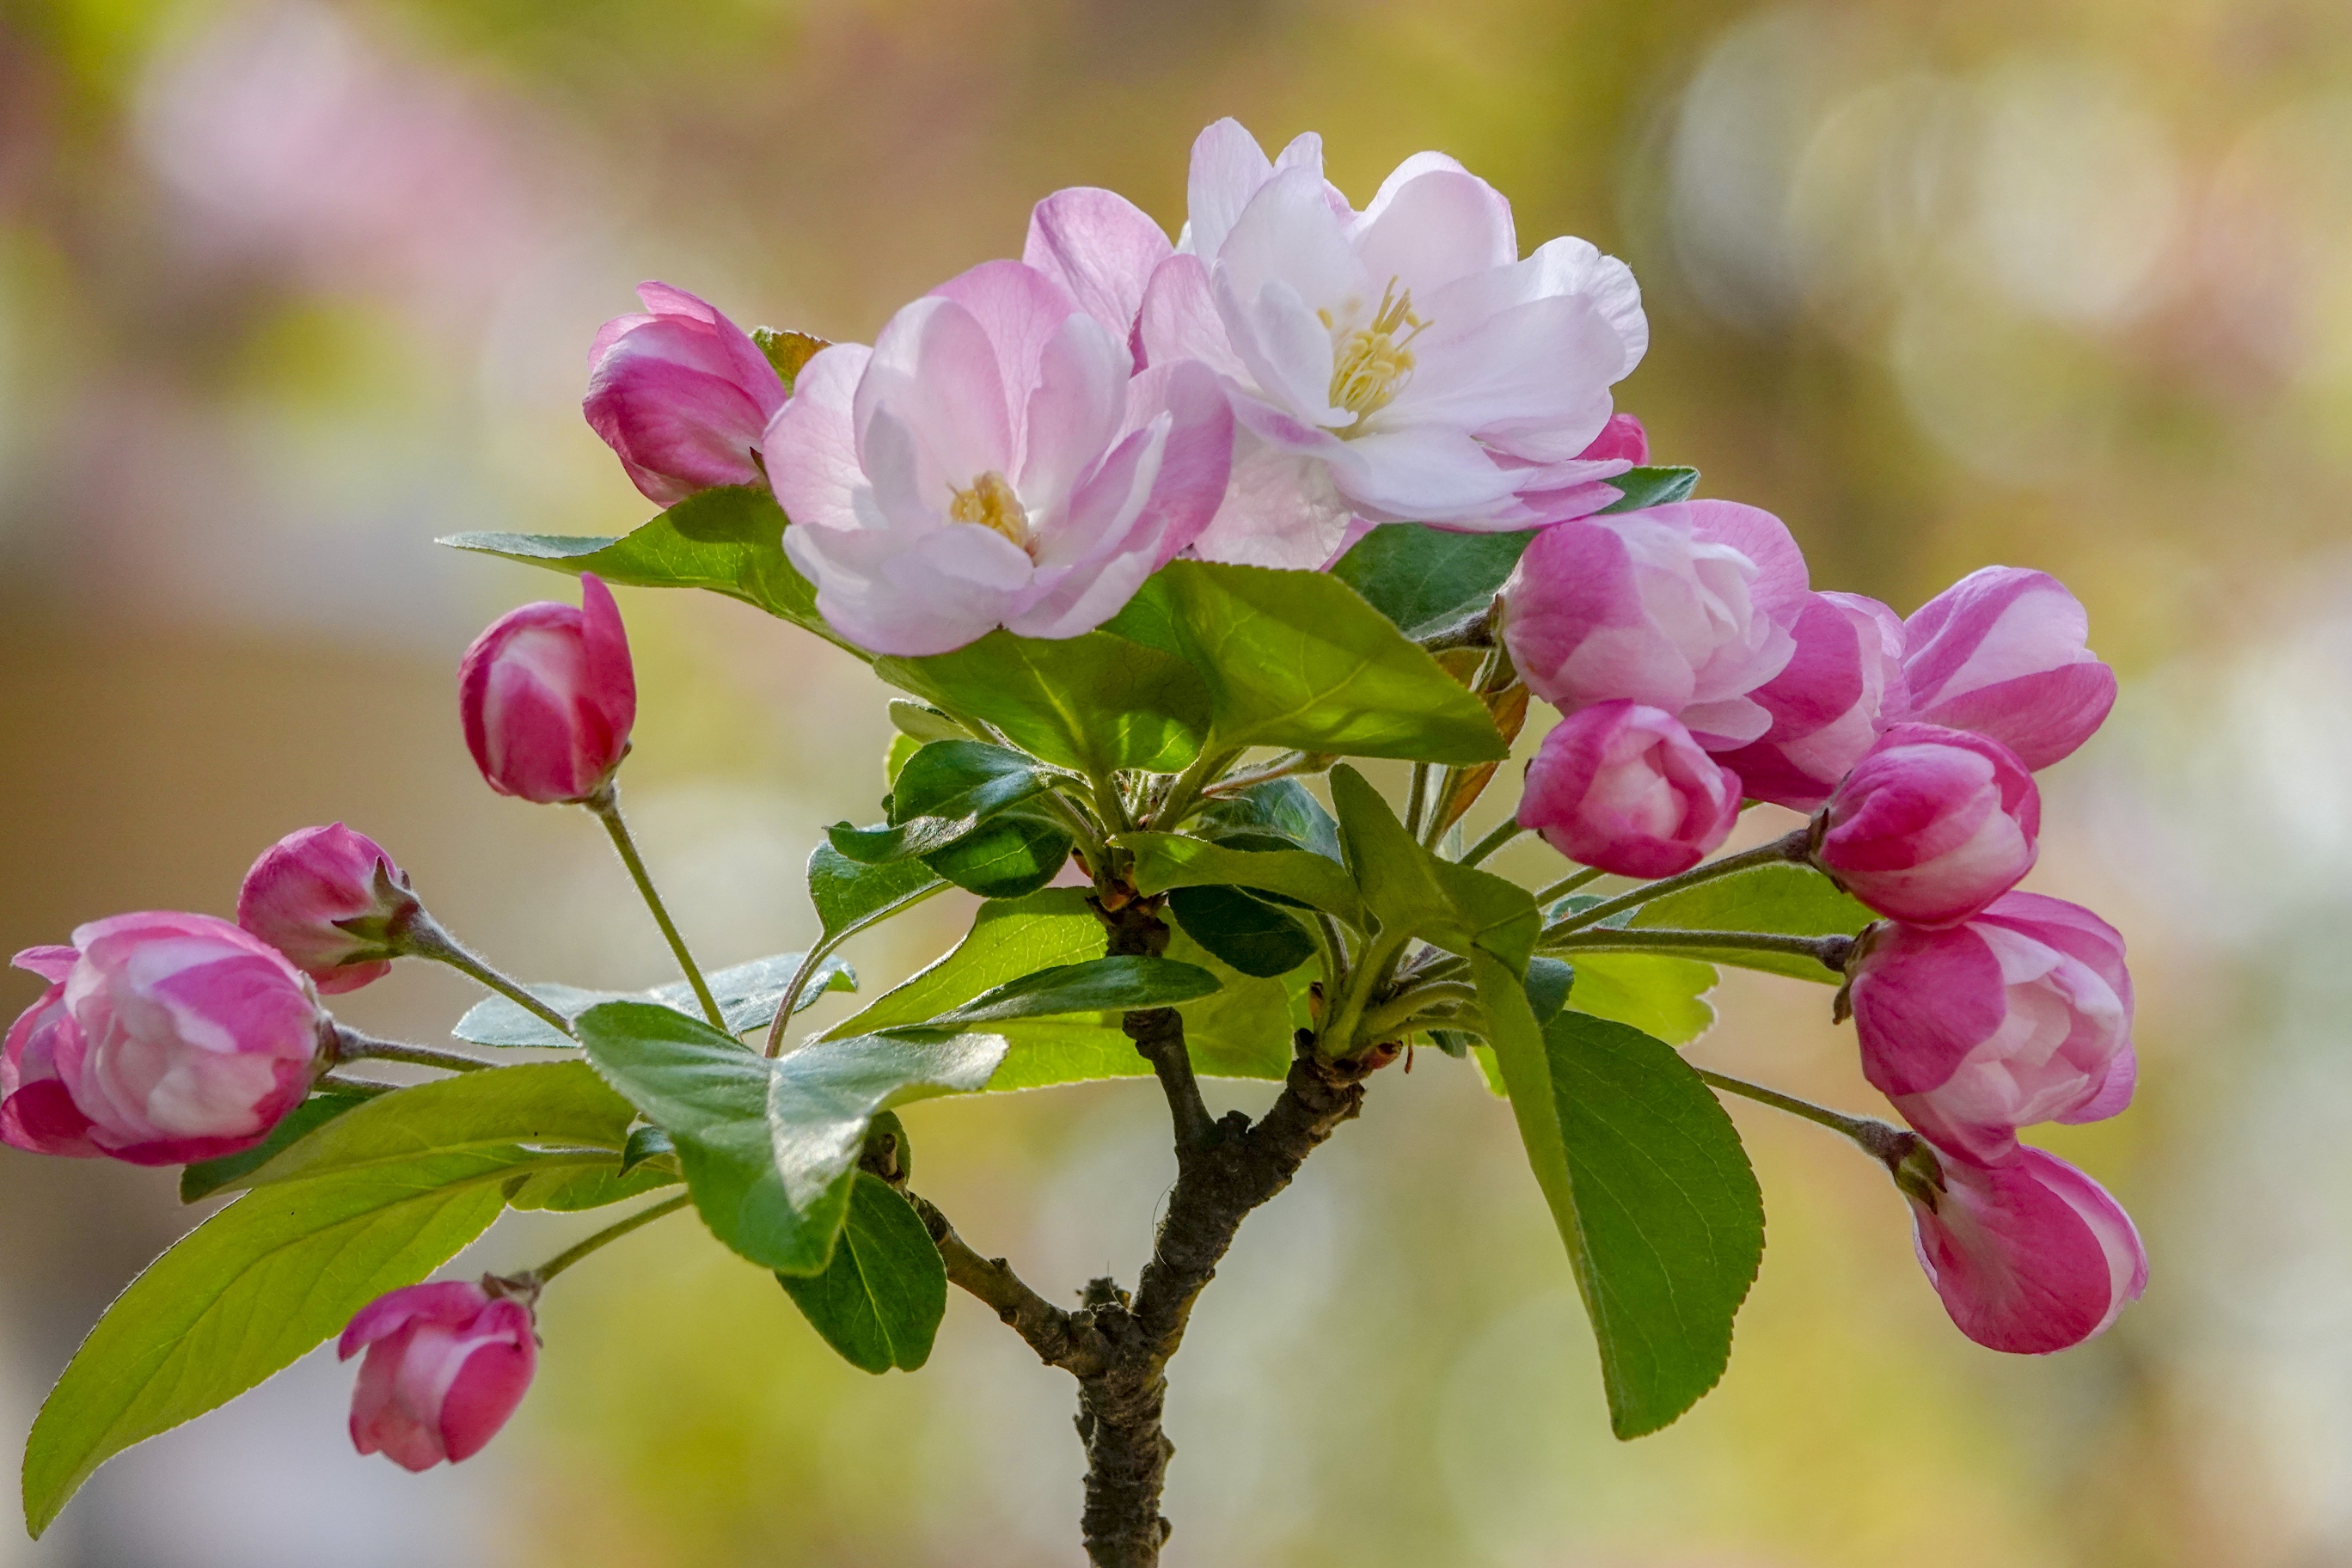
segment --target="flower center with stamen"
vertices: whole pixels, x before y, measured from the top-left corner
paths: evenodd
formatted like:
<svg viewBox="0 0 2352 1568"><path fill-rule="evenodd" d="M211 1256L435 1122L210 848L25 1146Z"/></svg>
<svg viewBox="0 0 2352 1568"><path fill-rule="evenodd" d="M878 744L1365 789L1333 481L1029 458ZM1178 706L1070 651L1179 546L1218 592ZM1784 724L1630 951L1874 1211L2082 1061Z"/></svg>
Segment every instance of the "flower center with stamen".
<svg viewBox="0 0 2352 1568"><path fill-rule="evenodd" d="M1016 492L1002 474L992 470L980 475L969 489L953 489L948 511L954 522L974 524L993 530L1027 552L1033 544L1028 515Z"/></svg>
<svg viewBox="0 0 2352 1568"><path fill-rule="evenodd" d="M1342 330L1329 310L1318 310L1319 319L1334 337L1334 369L1327 399L1333 406L1346 409L1356 416L1351 431L1361 429L1364 419L1391 403L1411 377L1416 363L1407 345L1429 324L1412 310L1410 289L1400 290L1391 278L1369 324Z"/></svg>

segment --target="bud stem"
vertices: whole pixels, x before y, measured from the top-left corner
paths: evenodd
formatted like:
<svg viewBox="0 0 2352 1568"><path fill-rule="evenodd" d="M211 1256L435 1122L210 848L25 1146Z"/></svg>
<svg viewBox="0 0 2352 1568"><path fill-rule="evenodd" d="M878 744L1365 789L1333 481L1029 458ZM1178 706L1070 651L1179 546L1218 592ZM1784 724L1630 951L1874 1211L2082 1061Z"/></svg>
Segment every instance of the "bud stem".
<svg viewBox="0 0 2352 1568"><path fill-rule="evenodd" d="M567 1268L608 1244L642 1226L679 1210L691 1201L689 1194L681 1194L642 1210L580 1241L527 1275L541 1287Z"/></svg>
<svg viewBox="0 0 2352 1568"><path fill-rule="evenodd" d="M397 1061L457 1072L488 1069L496 1064L468 1055L372 1037L329 1020L335 1064L359 1060Z"/></svg>
<svg viewBox="0 0 2352 1568"><path fill-rule="evenodd" d="M1547 932L1538 943L1538 951L1549 952L1585 951L1673 951L1687 949L1730 949L1778 952L1815 960L1832 971L1842 973L1855 940L1843 935L1808 936L1767 932L1610 928L1559 935Z"/></svg>
<svg viewBox="0 0 2352 1568"><path fill-rule="evenodd" d="M1771 864L1803 861L1809 852L1811 829L1798 829L1765 845L1702 865L1680 875L1654 881L1566 918L1545 933L1547 939L1593 925L1660 897L1732 874Z"/></svg>
<svg viewBox="0 0 2352 1568"><path fill-rule="evenodd" d="M1607 874L1601 869L1588 868L1567 877L1541 889L1535 894L1535 900L1539 909L1548 906Z"/></svg>
<svg viewBox="0 0 2352 1568"><path fill-rule="evenodd" d="M1874 1119L1852 1116L1764 1087L1704 1068L1695 1068L1701 1079L1718 1090L1740 1096L1800 1117L1849 1137L1869 1153L1893 1168L1917 1142L1916 1135Z"/></svg>
<svg viewBox="0 0 2352 1568"><path fill-rule="evenodd" d="M1475 867L1528 831L1520 826L1515 817L1507 817L1469 849L1458 862L1464 866Z"/></svg>
<svg viewBox="0 0 2352 1568"><path fill-rule="evenodd" d="M609 782L583 803L604 823L622 859L679 964L712 1028L728 1033L725 1017L681 935L668 913L636 848L619 805L616 784Z"/></svg>
<svg viewBox="0 0 2352 1568"><path fill-rule="evenodd" d="M573 1032L569 1019L520 984L497 972L463 946L421 907L395 931L394 939L401 952L448 965L510 1000L570 1037Z"/></svg>

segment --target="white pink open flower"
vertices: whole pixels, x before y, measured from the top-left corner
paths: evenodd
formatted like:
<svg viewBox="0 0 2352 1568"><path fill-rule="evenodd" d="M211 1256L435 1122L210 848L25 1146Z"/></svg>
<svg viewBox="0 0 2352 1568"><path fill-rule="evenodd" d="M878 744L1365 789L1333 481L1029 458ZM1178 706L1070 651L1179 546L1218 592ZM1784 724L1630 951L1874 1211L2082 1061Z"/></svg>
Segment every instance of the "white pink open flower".
<svg viewBox="0 0 2352 1568"><path fill-rule="evenodd" d="M1849 963L1850 996L1865 1075L1920 1133L1944 1150L1983 1163L2004 1160L2018 1151L2017 1129L2042 1121L2084 1122L2116 1115L2129 1104L2137 1069L2131 1041L2133 992L2120 934L2087 909L2044 895L2011 891L1961 925L1939 929L1885 922L1870 928Z"/></svg>
<svg viewBox="0 0 2352 1568"><path fill-rule="evenodd" d="M307 1093L320 1061L322 1019L312 984L277 950L225 921L201 915L151 910L112 917L76 928L71 947L37 947L16 955L16 964L52 983L44 995L16 1022L0 1048L0 1141L32 1152L73 1156L106 1156L146 1165L203 1161L239 1152L259 1142Z"/></svg>
<svg viewBox="0 0 2352 1568"><path fill-rule="evenodd" d="M897 313L872 346L834 345L812 359L765 436L771 482L792 523L784 542L793 564L816 585L818 609L842 636L875 652L914 657L952 650L1001 626L1025 636L1063 638L1090 630L1121 608L1151 573L1194 540L1223 496L1233 453L1232 414L1213 375L1197 363L1159 365L1135 376L1128 346L1052 278L1021 262L991 262L972 269Z"/></svg>

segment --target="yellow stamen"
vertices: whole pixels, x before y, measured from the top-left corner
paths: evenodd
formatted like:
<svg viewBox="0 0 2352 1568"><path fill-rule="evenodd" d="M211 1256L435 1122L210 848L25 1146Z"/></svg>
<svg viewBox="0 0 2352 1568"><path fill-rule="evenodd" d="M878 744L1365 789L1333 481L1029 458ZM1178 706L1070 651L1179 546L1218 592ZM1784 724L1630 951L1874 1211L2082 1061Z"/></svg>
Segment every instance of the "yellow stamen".
<svg viewBox="0 0 2352 1568"><path fill-rule="evenodd" d="M1393 400L1413 373L1416 363L1407 345L1429 324L1412 310L1410 289L1400 290L1391 278L1369 324L1341 332L1328 310L1318 313L1335 341L1334 370L1328 395L1329 403L1356 416L1356 426Z"/></svg>
<svg viewBox="0 0 2352 1568"><path fill-rule="evenodd" d="M1013 488L996 471L982 473L969 489L953 489L948 510L951 521L991 528L1026 552L1032 544L1028 516Z"/></svg>

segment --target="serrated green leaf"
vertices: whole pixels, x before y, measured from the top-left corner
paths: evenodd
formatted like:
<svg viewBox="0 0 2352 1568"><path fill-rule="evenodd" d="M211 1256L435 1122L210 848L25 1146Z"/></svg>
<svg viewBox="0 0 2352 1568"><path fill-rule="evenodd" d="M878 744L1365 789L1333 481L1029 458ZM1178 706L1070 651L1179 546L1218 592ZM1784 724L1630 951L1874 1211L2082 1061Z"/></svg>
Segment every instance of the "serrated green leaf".
<svg viewBox="0 0 2352 1568"><path fill-rule="evenodd" d="M1017 806L992 819L953 845L922 858L925 866L956 886L988 899L1020 898L1049 885L1070 862L1075 840L1062 820L1031 806Z"/></svg>
<svg viewBox="0 0 2352 1568"><path fill-rule="evenodd" d="M1000 1035L969 1034L919 1038L877 1036L816 1042L773 1061L680 1014L642 1003L607 1003L583 1015L578 1025L591 1064L673 1141L695 1205L714 1235L747 1259L776 1272L811 1275L825 1268L847 1205L850 1173L874 1112L915 1099L982 1089L1003 1058L1007 1042Z"/></svg>
<svg viewBox="0 0 2352 1568"><path fill-rule="evenodd" d="M731 1030L738 1033L763 1027L772 1021L786 984L806 955L791 952L730 966L705 976ZM506 996L493 995L473 1005L452 1030L453 1036L475 1044L505 1048L572 1048L576 1042ZM639 992L601 992L551 982L526 986L533 995L569 1019L604 1001L650 1001L699 1017L699 1005L689 984L684 979ZM796 1013L814 1005L826 991L855 991L858 983L853 967L839 958L824 958L794 1007ZM938 887L938 881L924 870L919 876Z"/></svg>
<svg viewBox="0 0 2352 1568"><path fill-rule="evenodd" d="M877 1375L896 1367L911 1373L929 1358L946 1304L948 1284L941 1256L908 1200L874 1174L861 1171L856 1174L841 1238L825 1270L814 1276L776 1275L780 1283L817 1331L851 1364Z"/></svg>
<svg viewBox="0 0 2352 1568"><path fill-rule="evenodd" d="M906 910L950 884L919 861L900 861L869 866L849 859L825 844L813 850L806 869L811 901L820 920L824 942L831 944Z"/></svg>
<svg viewBox="0 0 2352 1568"><path fill-rule="evenodd" d="M1705 997L1718 981L1712 964L1673 956L1617 952L1577 953L1574 964L1574 984L1566 1004L1575 1010L1622 1023L1679 1047L1696 1038L1714 1024L1716 1011Z"/></svg>
<svg viewBox="0 0 2352 1568"><path fill-rule="evenodd" d="M1734 1319L1760 1265L1764 1224L1760 1193L1731 1121L1695 1072L1668 1046L1625 1026L1568 1009L1539 1029L1521 987L1500 963L1481 952L1471 958L1491 1027L1490 1040L1530 1163L1562 1237L1599 1345L1613 1432L1625 1439L1668 1426L1715 1385L1727 1363Z"/></svg>
<svg viewBox="0 0 2352 1568"><path fill-rule="evenodd" d="M1197 966L1162 958L1131 955L1114 955L1037 971L994 987L929 1021L932 1026L953 1027L1083 1012L1117 1012L1170 1006L1215 993L1220 984L1215 975Z"/></svg>
<svg viewBox="0 0 2352 1568"><path fill-rule="evenodd" d="M894 780L887 826L860 830L844 823L827 830L833 847L845 858L868 866L929 855L957 843L987 821L1053 788L1053 776L1019 752L974 740L926 742L907 763Z"/></svg>
<svg viewBox="0 0 2352 1568"><path fill-rule="evenodd" d="M920 658L880 658L874 667L879 677L954 712L994 725L1014 744L1046 761L1096 778L1126 769L1178 773L1197 756L1210 717L1208 693L1199 674L1180 657L1099 631L1063 639L1028 638L1000 629L954 652Z"/></svg>
<svg viewBox="0 0 2352 1568"><path fill-rule="evenodd" d="M1455 624L1490 604L1536 533L1532 531L1500 533L1455 533L1416 522L1376 526L1330 570L1408 637L1424 637Z"/></svg>
<svg viewBox="0 0 2352 1568"><path fill-rule="evenodd" d="M1278 977L1315 957L1320 948L1318 941L1293 918L1276 906L1233 887L1198 886L1172 889L1166 903L1169 914L1191 939L1244 974L1264 978Z"/></svg>
<svg viewBox="0 0 2352 1568"><path fill-rule="evenodd" d="M1740 931L1811 936L1853 935L1876 916L1811 867L1781 862L1738 872L1662 897L1637 909L1628 922L1630 928ZM1730 964L1824 984L1838 984L1840 977L1815 960L1797 955L1726 948L1688 951L1687 957L1717 964Z"/></svg>
<svg viewBox="0 0 2352 1568"><path fill-rule="evenodd" d="M1268 848L1261 840L1272 837L1286 846L1307 849L1337 861L1342 858L1336 822L1323 806L1295 777L1269 781L1210 801L1202 809L1192 827L1201 837L1235 847Z"/></svg>
<svg viewBox="0 0 2352 1568"><path fill-rule="evenodd" d="M1111 842L1135 858L1129 878L1139 891L1150 896L1178 887L1210 886L1239 887L1282 895L1334 915L1360 930L1366 922L1364 905L1346 868L1321 855L1304 849L1250 850L1235 848L1184 835L1140 832L1120 835Z"/></svg>
<svg viewBox="0 0 2352 1568"><path fill-rule="evenodd" d="M452 547L575 574L589 570L611 583L654 587L697 587L725 594L814 632L864 659L873 657L835 635L815 608L814 587L792 566L781 544L787 520L765 487L725 487L700 491L624 536L565 536L495 532L460 533L436 542Z"/></svg>
<svg viewBox="0 0 2352 1568"><path fill-rule="evenodd" d="M1444 859L1418 845L1375 788L1354 768L1342 764L1331 770L1330 788L1348 861L1366 907L1388 936L1409 934L1465 957L1475 948L1499 958L1517 973L1524 972L1543 921L1531 894L1504 878Z"/></svg>
<svg viewBox="0 0 2352 1568"><path fill-rule="evenodd" d="M1686 500L1695 490L1700 471L1688 467L1642 467L1602 481L1621 490L1620 499L1602 510L1600 515L1624 513Z"/></svg>
<svg viewBox="0 0 2352 1568"><path fill-rule="evenodd" d="M219 1192L246 1185L244 1178L304 1136L331 1120L367 1102L370 1096L327 1092L314 1093L280 1121L263 1142L239 1153L184 1166L181 1174L180 1194L182 1203L189 1205Z"/></svg>
<svg viewBox="0 0 2352 1568"><path fill-rule="evenodd" d="M1199 674L1210 695L1211 748L1276 746L1349 755L1451 763L1498 761L1509 751L1483 705L1349 587L1328 574L1180 560L1161 569L1103 630L1181 658Z"/></svg>

